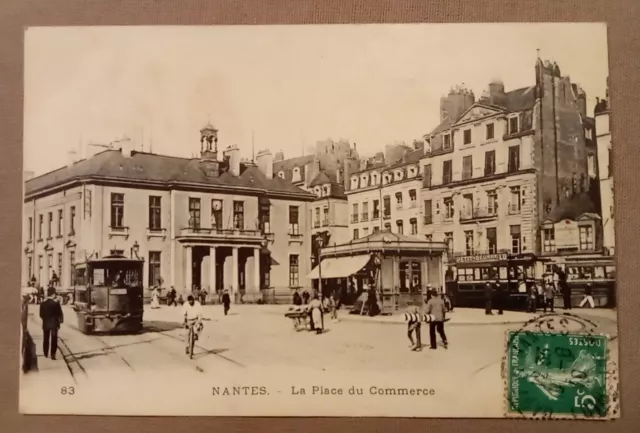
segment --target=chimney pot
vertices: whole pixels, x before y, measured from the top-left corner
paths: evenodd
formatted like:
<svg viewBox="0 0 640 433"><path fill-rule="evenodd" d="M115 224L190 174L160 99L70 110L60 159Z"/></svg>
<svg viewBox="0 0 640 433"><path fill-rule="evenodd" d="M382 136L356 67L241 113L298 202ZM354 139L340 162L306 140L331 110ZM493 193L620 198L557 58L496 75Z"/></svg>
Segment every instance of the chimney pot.
<svg viewBox="0 0 640 433"><path fill-rule="evenodd" d="M267 179L273 179L273 168L274 158L269 149L265 149L258 152L256 156L256 164L259 170L264 174Z"/></svg>

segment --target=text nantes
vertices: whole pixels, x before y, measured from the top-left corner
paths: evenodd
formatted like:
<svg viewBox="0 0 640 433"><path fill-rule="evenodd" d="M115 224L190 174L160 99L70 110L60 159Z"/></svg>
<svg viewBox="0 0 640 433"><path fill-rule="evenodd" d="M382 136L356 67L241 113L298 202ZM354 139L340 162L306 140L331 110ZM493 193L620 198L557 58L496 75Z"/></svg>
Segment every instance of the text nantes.
<svg viewBox="0 0 640 433"><path fill-rule="evenodd" d="M231 387L212 387L212 395L217 396L249 396L268 395L267 388L264 386L235 386Z"/></svg>

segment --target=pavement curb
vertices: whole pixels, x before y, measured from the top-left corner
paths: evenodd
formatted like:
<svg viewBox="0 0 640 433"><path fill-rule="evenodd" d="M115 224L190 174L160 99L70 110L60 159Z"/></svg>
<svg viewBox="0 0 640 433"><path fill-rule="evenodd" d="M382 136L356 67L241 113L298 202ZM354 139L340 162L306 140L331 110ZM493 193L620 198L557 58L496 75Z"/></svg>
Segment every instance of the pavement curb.
<svg viewBox="0 0 640 433"><path fill-rule="evenodd" d="M518 319L487 322L457 322L449 317L450 320L447 321L447 326L495 326L519 324L523 324L538 316L539 315L533 315L526 318ZM402 320L395 321L387 320L383 320L375 318L367 318L360 316L348 314L339 315L339 321L345 321L365 323L373 323L393 325L406 325L406 322ZM281 315L284 316L285 311L280 312L271 310L272 311L262 310L261 314ZM390 316L382 316L386 318Z"/></svg>

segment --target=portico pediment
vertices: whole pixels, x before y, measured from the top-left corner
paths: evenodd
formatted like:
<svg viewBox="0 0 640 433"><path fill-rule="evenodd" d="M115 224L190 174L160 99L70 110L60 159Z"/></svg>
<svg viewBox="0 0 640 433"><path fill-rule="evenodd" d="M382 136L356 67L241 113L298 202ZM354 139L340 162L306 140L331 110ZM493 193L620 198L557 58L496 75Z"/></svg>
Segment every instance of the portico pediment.
<svg viewBox="0 0 640 433"><path fill-rule="evenodd" d="M456 125L462 124L485 118L503 112L496 108L483 105L477 104L468 109L455 124Z"/></svg>

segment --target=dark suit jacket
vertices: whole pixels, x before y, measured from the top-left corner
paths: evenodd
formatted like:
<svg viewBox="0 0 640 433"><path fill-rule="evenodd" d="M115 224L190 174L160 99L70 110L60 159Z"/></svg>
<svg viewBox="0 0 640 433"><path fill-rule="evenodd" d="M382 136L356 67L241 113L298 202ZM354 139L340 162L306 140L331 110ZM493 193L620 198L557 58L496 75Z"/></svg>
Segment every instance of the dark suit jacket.
<svg viewBox="0 0 640 433"><path fill-rule="evenodd" d="M55 300L49 298L40 304L40 315L42 322L43 329L58 329L63 322L63 314L62 309L59 302Z"/></svg>

